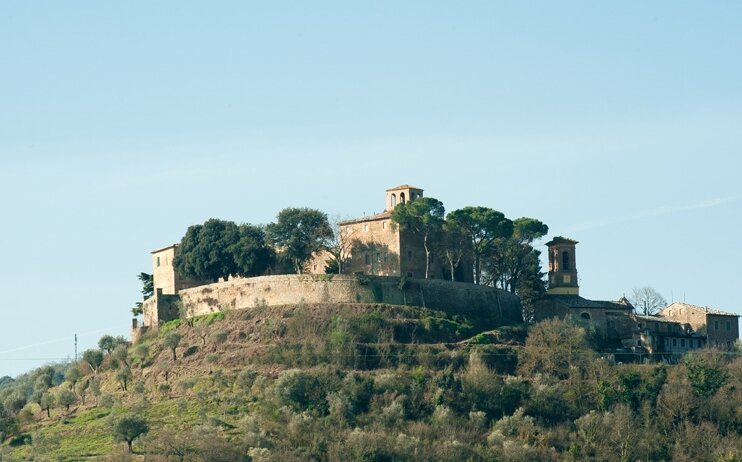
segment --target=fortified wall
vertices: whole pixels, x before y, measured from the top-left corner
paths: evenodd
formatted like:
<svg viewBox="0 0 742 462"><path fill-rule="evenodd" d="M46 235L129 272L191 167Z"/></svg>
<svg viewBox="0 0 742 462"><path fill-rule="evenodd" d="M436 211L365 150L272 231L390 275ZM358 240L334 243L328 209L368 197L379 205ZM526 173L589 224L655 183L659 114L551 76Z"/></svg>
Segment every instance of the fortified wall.
<svg viewBox="0 0 742 462"><path fill-rule="evenodd" d="M160 323L175 319L182 313L189 317L221 311L252 308L258 306L289 305L327 303L333 304L358 303L375 303L419 306L451 313L487 314L505 324L522 322L519 298L507 291L465 283L438 280L364 276L336 275L280 275L235 279L182 290L175 296L157 294L144 304L144 328L156 328Z"/></svg>

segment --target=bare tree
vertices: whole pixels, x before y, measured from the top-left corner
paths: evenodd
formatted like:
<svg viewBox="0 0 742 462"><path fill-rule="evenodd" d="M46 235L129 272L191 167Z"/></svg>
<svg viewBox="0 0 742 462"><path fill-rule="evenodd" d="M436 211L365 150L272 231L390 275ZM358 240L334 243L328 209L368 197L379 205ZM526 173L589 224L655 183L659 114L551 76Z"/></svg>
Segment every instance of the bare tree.
<svg viewBox="0 0 742 462"><path fill-rule="evenodd" d="M332 218L333 237L327 249L332 258L328 262L329 266L336 268L338 274L344 274L345 270L345 264L350 258L355 236L358 232L354 226L350 225L340 226L344 220L337 216Z"/></svg>
<svg viewBox="0 0 742 462"><path fill-rule="evenodd" d="M634 288L629 300L635 308L636 312L645 315L653 315L659 312L662 308L666 306L667 302L663 296L650 286L646 286L639 288Z"/></svg>

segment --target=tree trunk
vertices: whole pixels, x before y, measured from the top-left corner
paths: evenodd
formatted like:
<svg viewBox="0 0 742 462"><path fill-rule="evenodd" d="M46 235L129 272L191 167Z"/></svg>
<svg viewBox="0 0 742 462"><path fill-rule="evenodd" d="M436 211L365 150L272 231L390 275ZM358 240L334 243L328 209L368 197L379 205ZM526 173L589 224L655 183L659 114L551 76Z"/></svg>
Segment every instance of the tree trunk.
<svg viewBox="0 0 742 462"><path fill-rule="evenodd" d="M475 256L475 284L479 285L480 283L480 255L478 254L476 255Z"/></svg>
<svg viewBox="0 0 742 462"><path fill-rule="evenodd" d="M424 247L426 254L426 264L425 275L425 279L429 279L429 271L430 257L430 253L428 247L428 234L426 233L424 237Z"/></svg>
<svg viewBox="0 0 742 462"><path fill-rule="evenodd" d="M176 349L174 348L170 349L172 350L173 361L176 361L177 360L176 353Z"/></svg>
<svg viewBox="0 0 742 462"><path fill-rule="evenodd" d="M132 440L126 440L127 445L128 449L128 452L130 453L134 452L132 450Z"/></svg>

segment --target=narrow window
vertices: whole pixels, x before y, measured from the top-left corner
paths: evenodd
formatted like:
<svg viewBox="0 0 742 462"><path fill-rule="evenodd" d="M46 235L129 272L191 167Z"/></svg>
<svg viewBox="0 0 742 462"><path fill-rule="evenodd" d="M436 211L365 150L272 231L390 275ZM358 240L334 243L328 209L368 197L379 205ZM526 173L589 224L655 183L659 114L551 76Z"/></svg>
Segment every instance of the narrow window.
<svg viewBox="0 0 742 462"><path fill-rule="evenodd" d="M674 347L678 346L677 345L677 339L673 338L672 341L673 348Z"/></svg>
<svg viewBox="0 0 742 462"><path fill-rule="evenodd" d="M393 208L395 207L397 203L397 199L396 194L392 194L391 197L391 207Z"/></svg>
<svg viewBox="0 0 742 462"><path fill-rule="evenodd" d="M565 271L570 271L571 269L570 259L570 255L568 251L563 251L562 254L562 270Z"/></svg>
<svg viewBox="0 0 742 462"><path fill-rule="evenodd" d="M714 322L714 328L715 330L719 330L719 322L720 321L716 320Z"/></svg>
<svg viewBox="0 0 742 462"><path fill-rule="evenodd" d="M727 331L731 331L731 325L730 321L726 321L726 326L725 324L726 330Z"/></svg>
<svg viewBox="0 0 742 462"><path fill-rule="evenodd" d="M367 254L365 254L365 264L370 264L370 256Z"/></svg>
<svg viewBox="0 0 742 462"><path fill-rule="evenodd" d="M408 251L407 254L408 261L409 260L413 259L412 258L412 251Z"/></svg>
<svg viewBox="0 0 742 462"><path fill-rule="evenodd" d="M381 253L379 252L378 251L376 255L377 261L377 263L381 263Z"/></svg>
<svg viewBox="0 0 742 462"><path fill-rule="evenodd" d="M405 194L404 193L400 193L400 202L401 204L405 204L406 202Z"/></svg>
<svg viewBox="0 0 742 462"><path fill-rule="evenodd" d="M669 338L665 337L664 342L664 343L666 347L669 346Z"/></svg>
<svg viewBox="0 0 742 462"><path fill-rule="evenodd" d="M672 332L673 328L672 324L668 324L667 327L667 332Z"/></svg>
<svg viewBox="0 0 742 462"><path fill-rule="evenodd" d="M685 347L685 339L681 339L681 347Z"/></svg>
<svg viewBox="0 0 742 462"><path fill-rule="evenodd" d="M386 221L383 221L382 224L382 229L386 229Z"/></svg>
<svg viewBox="0 0 742 462"><path fill-rule="evenodd" d="M368 224L364 224L364 232L368 232L369 231L369 227Z"/></svg>
<svg viewBox="0 0 742 462"><path fill-rule="evenodd" d="M642 340L640 339L638 340L637 341L637 346L641 347L642 345Z"/></svg>
<svg viewBox="0 0 742 462"><path fill-rule="evenodd" d="M388 261L388 254L385 250L384 255L384 263L387 263Z"/></svg>
<svg viewBox="0 0 742 462"><path fill-rule="evenodd" d="M160 257L158 257L160 256L156 257L156 266L159 267L160 267Z"/></svg>

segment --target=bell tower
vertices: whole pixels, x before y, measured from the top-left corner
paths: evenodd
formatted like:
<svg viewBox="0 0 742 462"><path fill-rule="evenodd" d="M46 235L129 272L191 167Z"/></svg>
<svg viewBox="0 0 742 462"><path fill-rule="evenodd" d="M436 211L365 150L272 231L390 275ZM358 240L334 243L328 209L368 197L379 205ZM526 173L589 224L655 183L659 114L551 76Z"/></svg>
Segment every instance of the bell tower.
<svg viewBox="0 0 742 462"><path fill-rule="evenodd" d="M423 189L408 185L403 185L386 190L386 211L391 211L399 204L411 201L423 196Z"/></svg>
<svg viewBox="0 0 742 462"><path fill-rule="evenodd" d="M559 236L554 238L545 245L548 247L548 286L547 294L551 295L579 295L579 288L577 279L577 275L575 253L575 247L578 242L574 240Z"/></svg>

